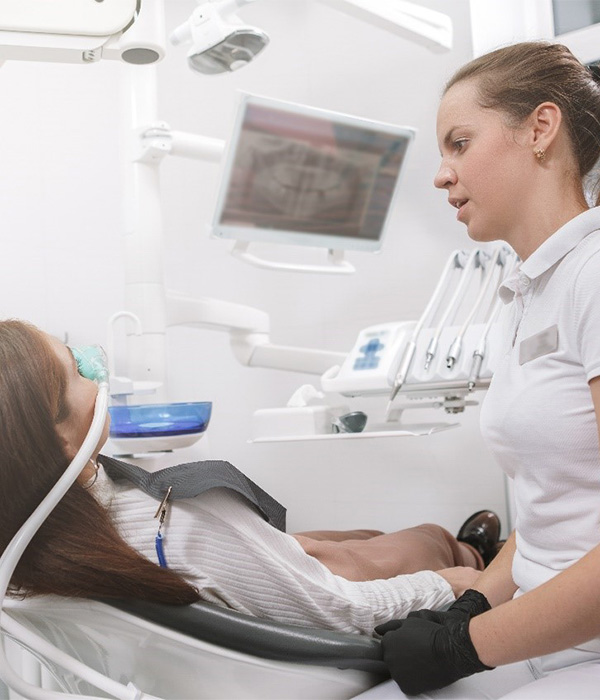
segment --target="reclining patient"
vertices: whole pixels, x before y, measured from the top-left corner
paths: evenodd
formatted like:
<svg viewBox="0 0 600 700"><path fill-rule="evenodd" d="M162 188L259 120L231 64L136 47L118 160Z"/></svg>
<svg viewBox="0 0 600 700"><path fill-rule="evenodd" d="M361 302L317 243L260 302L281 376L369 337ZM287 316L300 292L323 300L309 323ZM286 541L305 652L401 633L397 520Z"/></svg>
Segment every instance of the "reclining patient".
<svg viewBox="0 0 600 700"><path fill-rule="evenodd" d="M473 585L484 563L476 529L461 528L466 542L460 542L439 526L425 525L386 535L375 531L320 532L289 535L272 526L239 494L227 488L214 488L194 498L172 501L162 529L166 566L159 566L155 549L157 501L128 482L112 481L98 462L104 460L99 453L108 436L109 420L107 416L103 434L87 466L30 543L10 582L13 595L55 594L76 597L129 598L183 605L204 600L245 613L292 624L371 634L374 626L389 619L406 616L411 610L442 607ZM85 439L93 417L98 385L80 374L75 357L66 345L22 321L0 321L0 467L2 476L0 548L2 552L17 530L61 476Z"/></svg>

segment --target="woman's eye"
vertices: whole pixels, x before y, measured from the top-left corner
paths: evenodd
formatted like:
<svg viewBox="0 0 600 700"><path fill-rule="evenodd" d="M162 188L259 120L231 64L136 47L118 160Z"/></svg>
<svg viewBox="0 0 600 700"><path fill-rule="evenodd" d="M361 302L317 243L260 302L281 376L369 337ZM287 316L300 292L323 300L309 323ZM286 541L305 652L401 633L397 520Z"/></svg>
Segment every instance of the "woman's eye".
<svg viewBox="0 0 600 700"><path fill-rule="evenodd" d="M468 142L468 139L464 138L462 139L458 139L454 142L454 146L455 150L460 152Z"/></svg>

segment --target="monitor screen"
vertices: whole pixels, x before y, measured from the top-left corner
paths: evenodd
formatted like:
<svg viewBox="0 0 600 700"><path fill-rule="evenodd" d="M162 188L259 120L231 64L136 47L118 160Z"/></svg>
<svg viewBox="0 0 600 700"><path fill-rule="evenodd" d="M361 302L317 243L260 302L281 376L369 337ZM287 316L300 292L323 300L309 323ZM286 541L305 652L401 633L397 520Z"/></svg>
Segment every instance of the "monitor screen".
<svg viewBox="0 0 600 700"><path fill-rule="evenodd" d="M556 36L582 29L600 22L600 0L552 0L554 24Z"/></svg>
<svg viewBox="0 0 600 700"><path fill-rule="evenodd" d="M247 241L257 241L318 246L333 249L376 250L380 247L387 217L398 190L399 178L415 133L413 129L381 123L335 112L255 96L243 95L225 158L224 169L213 226L213 235Z"/></svg>
<svg viewBox="0 0 600 700"><path fill-rule="evenodd" d="M560 43L565 44L575 55L582 62L593 67L600 59L600 0L552 0L552 13L554 29L554 33Z"/></svg>

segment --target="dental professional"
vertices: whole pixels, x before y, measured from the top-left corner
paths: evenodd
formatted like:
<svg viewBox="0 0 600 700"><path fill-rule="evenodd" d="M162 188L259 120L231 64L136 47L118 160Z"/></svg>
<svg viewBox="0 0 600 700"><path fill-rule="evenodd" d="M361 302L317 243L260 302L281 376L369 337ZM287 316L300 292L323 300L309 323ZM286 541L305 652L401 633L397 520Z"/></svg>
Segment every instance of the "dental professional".
<svg viewBox="0 0 600 700"><path fill-rule="evenodd" d="M421 611L379 627L386 661L398 688L392 681L363 696L373 698L399 698L416 695L429 698L484 698L569 700L600 697L600 214L597 176L591 181L600 156L600 87L590 72L562 45L529 41L506 47L467 63L448 82L438 111L437 134L442 160L434 185L447 191L450 205L457 209L457 219L466 225L469 237L478 242L502 240L511 245L522 260L515 274L498 290L505 307L503 350L482 408L481 430L498 463L514 482L517 524L503 549L470 590L446 612Z"/></svg>
<svg viewBox="0 0 600 700"><path fill-rule="evenodd" d="M371 635L373 626L388 619L390 612L403 617L411 610L448 605L461 592L473 585L483 566L483 556L492 556L499 529L496 517L486 511L474 515L460 531L466 542L460 542L437 525L426 525L387 535L370 531L306 533L295 538L273 526L237 492L223 487L213 488L195 497L171 501L162 529L166 565L161 566L155 546L157 500L128 482L112 481L101 464L108 459L99 454L110 430L107 414L102 435L87 465L30 542L12 577L10 593L22 596L48 594L95 598L128 598L174 604L188 604L203 600L266 619ZM0 474L1 552L64 472L86 438L93 417L98 386L87 374L78 352L23 321L0 321ZM489 534L478 540L482 529Z"/></svg>

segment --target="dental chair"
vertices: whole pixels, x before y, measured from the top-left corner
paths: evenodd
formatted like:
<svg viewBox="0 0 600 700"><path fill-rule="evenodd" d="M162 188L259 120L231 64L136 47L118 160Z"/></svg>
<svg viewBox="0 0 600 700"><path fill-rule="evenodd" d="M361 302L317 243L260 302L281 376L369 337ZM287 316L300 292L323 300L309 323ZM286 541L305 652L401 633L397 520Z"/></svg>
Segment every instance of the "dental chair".
<svg viewBox="0 0 600 700"><path fill-rule="evenodd" d="M33 700L57 700L69 694L87 700L114 698L121 700L287 699L295 700L351 698L380 681L385 675L379 642L370 638L268 622L205 603L182 607L127 601L99 601L46 596L20 600L5 597L15 567L38 528L82 471L102 433L106 417L108 400L108 373L104 362L99 362L88 378L97 380L99 385L94 415L88 435L68 468L6 547L0 559L0 628L5 644L0 644L0 679L16 692L8 698L22 697Z"/></svg>
<svg viewBox="0 0 600 700"><path fill-rule="evenodd" d="M351 698L386 678L379 640L357 635L288 625L259 619L206 603L189 606L173 606L134 601L96 601L46 596L22 601L5 599L3 621L4 632L12 641L12 660L16 657L14 645L21 647L21 670L29 682L46 689L96 697L116 697L107 686L99 692L98 676L131 688L131 699L148 700L156 698L163 700L270 699Z"/></svg>

